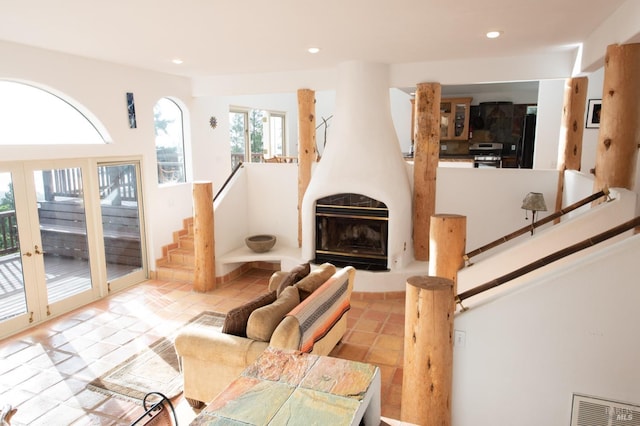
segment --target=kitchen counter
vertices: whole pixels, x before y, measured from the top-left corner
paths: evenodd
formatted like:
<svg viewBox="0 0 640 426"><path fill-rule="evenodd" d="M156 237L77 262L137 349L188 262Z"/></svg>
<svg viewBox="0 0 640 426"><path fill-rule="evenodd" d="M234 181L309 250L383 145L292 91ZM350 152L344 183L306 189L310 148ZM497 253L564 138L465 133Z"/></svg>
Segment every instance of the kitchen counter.
<svg viewBox="0 0 640 426"><path fill-rule="evenodd" d="M438 157L440 161L473 161L474 159L474 155L466 154L442 154Z"/></svg>

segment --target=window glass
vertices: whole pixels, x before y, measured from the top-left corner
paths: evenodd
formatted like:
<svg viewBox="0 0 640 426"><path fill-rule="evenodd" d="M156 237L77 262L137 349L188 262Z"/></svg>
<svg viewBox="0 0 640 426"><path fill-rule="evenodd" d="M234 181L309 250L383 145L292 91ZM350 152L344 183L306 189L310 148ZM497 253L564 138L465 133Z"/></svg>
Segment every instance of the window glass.
<svg viewBox="0 0 640 426"><path fill-rule="evenodd" d="M232 109L229 114L230 131L231 164L233 169L241 162L262 162L269 158L282 156L286 156L286 147L284 134L285 130L285 117L284 113L255 109Z"/></svg>
<svg viewBox="0 0 640 426"><path fill-rule="evenodd" d="M65 144L98 144L105 143L104 139L89 119L73 106L59 97L47 91L26 84L0 80L0 145L42 145Z"/></svg>
<svg viewBox="0 0 640 426"><path fill-rule="evenodd" d="M183 115L182 111L178 105L173 101L167 98L163 98L158 101L154 107L154 120L155 126L158 179L158 184L185 182L185 165L184 148Z"/></svg>

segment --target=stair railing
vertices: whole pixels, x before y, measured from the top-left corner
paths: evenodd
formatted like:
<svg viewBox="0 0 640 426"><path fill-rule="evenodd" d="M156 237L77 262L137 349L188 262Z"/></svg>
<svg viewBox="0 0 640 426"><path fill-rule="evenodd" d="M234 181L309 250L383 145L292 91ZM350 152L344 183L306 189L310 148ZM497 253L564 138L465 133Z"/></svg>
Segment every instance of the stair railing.
<svg viewBox="0 0 640 426"><path fill-rule="evenodd" d="M460 305L463 311L468 310L461 304L464 300L504 284L526 274L577 252L591 247L599 243L640 226L640 215L622 224L582 241L543 257L511 272L468 290L458 294L456 298L456 303Z"/></svg>
<svg viewBox="0 0 640 426"><path fill-rule="evenodd" d="M239 162L234 168L231 173L225 181L214 197L213 200L214 202L221 193L229 183L241 167L243 167L243 162Z"/></svg>
<svg viewBox="0 0 640 426"><path fill-rule="evenodd" d="M519 236L531 231L536 228L555 220L568 213L605 196L610 200L608 189L604 189L571 205L557 211L541 219L515 231L498 239L465 254L463 257L468 266L474 265L472 264L469 259L498 246Z"/></svg>

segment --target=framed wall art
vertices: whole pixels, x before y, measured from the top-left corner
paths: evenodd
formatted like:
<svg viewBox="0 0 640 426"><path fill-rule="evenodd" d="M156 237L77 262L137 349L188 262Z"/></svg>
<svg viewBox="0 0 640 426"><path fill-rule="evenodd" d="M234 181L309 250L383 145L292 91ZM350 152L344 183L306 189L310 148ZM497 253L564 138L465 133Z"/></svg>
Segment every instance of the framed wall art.
<svg viewBox="0 0 640 426"><path fill-rule="evenodd" d="M602 100L600 99L589 99L588 102L587 115L586 124L585 128L600 128L600 123Z"/></svg>
<svg viewBox="0 0 640 426"><path fill-rule="evenodd" d="M134 99L133 93L127 91L126 96L128 115L129 127L133 129L137 128Z"/></svg>

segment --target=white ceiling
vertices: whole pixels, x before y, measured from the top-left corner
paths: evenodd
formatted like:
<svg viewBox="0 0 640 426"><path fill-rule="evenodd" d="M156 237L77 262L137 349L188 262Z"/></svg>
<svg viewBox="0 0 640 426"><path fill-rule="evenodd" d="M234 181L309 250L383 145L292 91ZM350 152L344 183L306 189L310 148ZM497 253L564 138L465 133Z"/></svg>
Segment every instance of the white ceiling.
<svg viewBox="0 0 640 426"><path fill-rule="evenodd" d="M117 0L99 1L77 0L0 0L0 39L77 55L173 74L196 77L243 73L257 73L332 68L341 62L352 60L372 61L392 64L532 54L571 49L584 40L626 0L452 0L327 0L312 2L308 0ZM484 34L493 29L504 31L503 36L495 40L488 40ZM312 55L305 50L311 46L321 47L320 53ZM175 58L183 59L183 65L175 65L170 61Z"/></svg>

